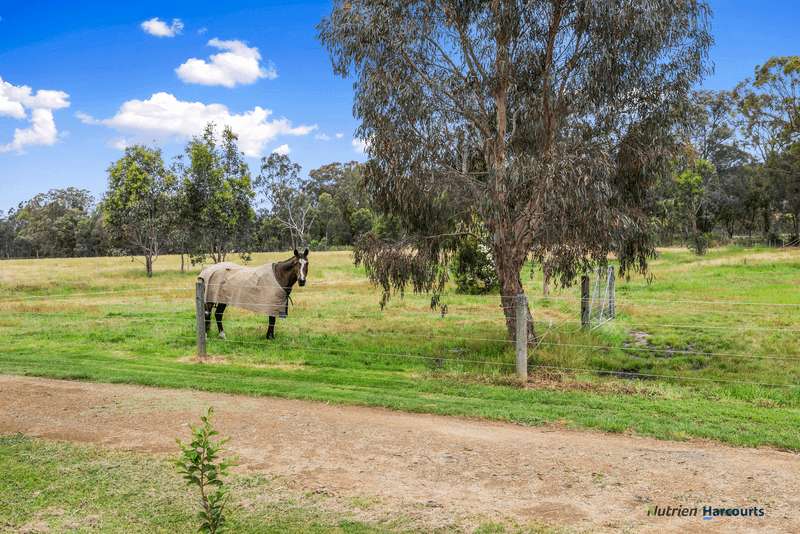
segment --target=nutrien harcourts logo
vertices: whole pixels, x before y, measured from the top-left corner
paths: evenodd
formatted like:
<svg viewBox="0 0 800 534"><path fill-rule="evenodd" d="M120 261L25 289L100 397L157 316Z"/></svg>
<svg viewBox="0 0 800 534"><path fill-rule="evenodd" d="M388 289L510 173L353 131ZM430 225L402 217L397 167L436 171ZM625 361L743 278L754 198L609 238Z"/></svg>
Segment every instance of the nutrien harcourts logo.
<svg viewBox="0 0 800 534"><path fill-rule="evenodd" d="M704 506L702 509L702 516L704 520L708 520L718 517L760 517L765 515L764 509L755 507L747 508L717 508L710 506ZM648 516L679 517L698 517L700 508L670 507L648 506Z"/></svg>
<svg viewBox="0 0 800 534"><path fill-rule="evenodd" d="M681 506L677 508L669 506L665 508L657 506L648 506L649 510L647 516L677 516L681 517L698 516L698 508L685 508Z"/></svg>

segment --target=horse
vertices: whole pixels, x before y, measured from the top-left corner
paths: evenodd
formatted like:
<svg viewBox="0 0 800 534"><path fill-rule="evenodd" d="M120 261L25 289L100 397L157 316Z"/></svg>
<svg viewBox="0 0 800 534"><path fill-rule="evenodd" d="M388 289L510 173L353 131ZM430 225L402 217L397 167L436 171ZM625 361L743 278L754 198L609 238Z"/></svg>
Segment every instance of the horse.
<svg viewBox="0 0 800 534"><path fill-rule="evenodd" d="M280 262L255 268L246 268L231 263L217 264L206 269L201 273L199 279L206 283L206 295L225 295L224 289L228 289L226 302L218 302L207 298L205 305L205 329L207 337L210 327L212 310L216 308L215 316L221 340L226 338L222 322L225 309L229 305L250 310L269 315L269 324L266 336L266 340L275 340L274 329L276 316L283 318L287 316L289 296L295 283L302 287L306 282L309 264L308 257L310 251L306 248L302 254L295 248L293 257ZM280 304L257 302L264 295L263 289L268 289L276 297L281 297ZM240 282L242 276L249 278L248 283L237 285L225 284L231 279L230 272L235 272ZM274 276L275 287L264 288L261 282L271 274Z"/></svg>

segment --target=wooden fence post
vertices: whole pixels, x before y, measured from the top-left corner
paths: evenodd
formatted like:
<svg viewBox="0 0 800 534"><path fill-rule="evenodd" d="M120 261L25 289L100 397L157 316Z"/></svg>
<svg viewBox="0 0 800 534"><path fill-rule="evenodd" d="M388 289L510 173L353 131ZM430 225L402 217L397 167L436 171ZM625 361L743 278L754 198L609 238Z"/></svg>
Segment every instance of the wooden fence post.
<svg viewBox="0 0 800 534"><path fill-rule="evenodd" d="M204 305L204 298L205 286L204 282L200 281L196 283L196 315L197 337L198 355L203 356L207 355L206 354L205 314Z"/></svg>
<svg viewBox="0 0 800 534"><path fill-rule="evenodd" d="M584 275L581 279L581 327L584 329L588 329L590 320L590 307L591 303L590 292L590 279L588 275Z"/></svg>
<svg viewBox="0 0 800 534"><path fill-rule="evenodd" d="M611 269L610 276L610 282L609 286L610 296L609 298L610 302L610 316L612 319L615 318L615 272L613 264L610 268Z"/></svg>
<svg viewBox="0 0 800 534"><path fill-rule="evenodd" d="M527 383L527 314L528 310L527 305L527 298L524 294L517 295L516 312L516 368L519 378Z"/></svg>

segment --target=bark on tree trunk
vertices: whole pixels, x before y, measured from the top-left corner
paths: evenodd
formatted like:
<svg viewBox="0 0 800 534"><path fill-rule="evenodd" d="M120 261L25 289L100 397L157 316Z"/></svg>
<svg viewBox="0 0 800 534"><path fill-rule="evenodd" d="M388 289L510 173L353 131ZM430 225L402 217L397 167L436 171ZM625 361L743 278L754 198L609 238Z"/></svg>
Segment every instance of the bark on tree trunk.
<svg viewBox="0 0 800 534"><path fill-rule="evenodd" d="M495 254L495 264L501 296L501 304L505 317L510 340L516 341L517 310L516 306L517 300L517 295L524 294L524 290L521 280L521 265L517 265L513 260L505 259L499 254ZM539 342L538 340L530 311L529 305L526 312L527 330L528 334L527 345L533 345Z"/></svg>
<svg viewBox="0 0 800 534"><path fill-rule="evenodd" d="M145 258L147 277L150 278L152 277L152 258L150 255L146 255Z"/></svg>

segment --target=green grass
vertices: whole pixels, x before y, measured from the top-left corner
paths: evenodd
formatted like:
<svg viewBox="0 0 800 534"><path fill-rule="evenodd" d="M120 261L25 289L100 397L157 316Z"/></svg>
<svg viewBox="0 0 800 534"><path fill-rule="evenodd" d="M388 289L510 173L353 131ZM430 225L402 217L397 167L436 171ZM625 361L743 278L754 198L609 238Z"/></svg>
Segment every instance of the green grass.
<svg viewBox="0 0 800 534"><path fill-rule="evenodd" d="M361 270L344 261L347 253L312 253L308 287L294 289L290 319L278 320L276 342L265 342L266 318L230 307L225 316L228 342L218 340L213 326L208 345L209 358L195 358L194 284L199 268L180 274L178 257L167 257L157 261L153 279L146 278L140 264L113 258L96 259L2 261L5 282L0 287L0 372L50 377L125 383L382 406L400 410L470 416L532 424L559 422L572 427L631 433L666 439L707 438L744 446L768 445L800 451L800 387L800 300L800 252L733 249L714 250L702 258L682 250L666 249L652 265L652 283L640 277L618 280L616 321L587 333L580 330L575 288L551 288L550 299L541 299L541 273L534 268L534 279L523 276L542 344L528 356L532 378L526 388L514 377L514 347L509 343L497 297L445 295L446 315L431 311L427 295L393 296L383 313L378 306L379 297ZM272 254L270 262L288 256Z"/></svg>
<svg viewBox="0 0 800 534"><path fill-rule="evenodd" d="M164 458L59 442L44 442L24 436L0 436L0 531L85 533L98 531L110 534L159 533L181 534L197 532L195 488L186 486L175 468ZM318 533L367 534L424 532L462 532L478 525L477 532L556 532L534 525L522 526L497 524L476 518L425 520L425 515L411 505L397 508L372 497L335 497L324 494L306 493L291 489L284 478L240 473L231 477L225 484L231 489L229 523L232 532L313 534Z"/></svg>

